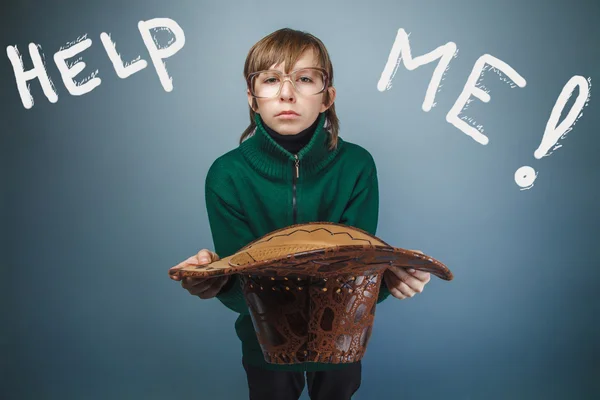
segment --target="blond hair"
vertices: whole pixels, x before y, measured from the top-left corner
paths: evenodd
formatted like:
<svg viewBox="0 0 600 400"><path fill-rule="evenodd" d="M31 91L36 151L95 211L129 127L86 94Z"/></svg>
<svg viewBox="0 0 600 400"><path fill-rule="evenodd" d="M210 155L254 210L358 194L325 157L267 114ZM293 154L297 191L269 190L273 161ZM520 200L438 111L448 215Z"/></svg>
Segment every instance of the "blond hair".
<svg viewBox="0 0 600 400"><path fill-rule="evenodd" d="M288 28L283 28L268 35L255 44L249 51L244 66L244 78L255 72L268 69L272 66L285 62L285 73L289 73L297 61L306 50L312 49L319 63L318 66L326 70L328 75L328 88L333 85L333 67L327 49L321 40L309 33ZM330 135L329 149L335 149L338 143L339 123L334 103L325 111L326 119L326 127ZM253 108L257 108L256 99L252 99L253 107L249 105L250 123L241 136L239 141L240 145L256 128L255 117L256 113ZM330 94L325 88L324 104L330 104Z"/></svg>

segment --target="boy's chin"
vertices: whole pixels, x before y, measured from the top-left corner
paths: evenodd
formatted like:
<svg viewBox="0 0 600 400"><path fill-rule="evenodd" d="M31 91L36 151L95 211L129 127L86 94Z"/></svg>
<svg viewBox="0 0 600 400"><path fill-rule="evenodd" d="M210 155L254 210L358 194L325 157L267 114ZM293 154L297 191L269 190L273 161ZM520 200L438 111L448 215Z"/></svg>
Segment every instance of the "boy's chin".
<svg viewBox="0 0 600 400"><path fill-rule="evenodd" d="M275 125L277 127L272 128L277 132L282 135L293 135L297 134L305 129L300 121L283 121Z"/></svg>

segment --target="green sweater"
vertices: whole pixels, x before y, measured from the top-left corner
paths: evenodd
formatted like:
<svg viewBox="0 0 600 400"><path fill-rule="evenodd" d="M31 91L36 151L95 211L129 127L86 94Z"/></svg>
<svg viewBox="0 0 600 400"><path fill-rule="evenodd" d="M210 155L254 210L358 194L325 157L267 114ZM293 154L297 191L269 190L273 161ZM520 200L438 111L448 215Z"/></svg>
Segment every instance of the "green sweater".
<svg viewBox="0 0 600 400"><path fill-rule="evenodd" d="M256 115L257 128L254 134L237 147L216 159L208 171L205 184L206 207L216 253L222 258L232 255L250 242L278 229L294 224L322 221L335 222L359 228L375 235L378 221L379 201L377 171L373 158L368 151L358 145L338 139L338 146L333 150L328 150L329 134L323 126L325 115L320 113L320 120L311 140L297 155L291 154L272 139L263 127L260 115ZM311 371L342 368L346 364L328 364L309 362L301 364L287 365L268 364L264 359L241 288L239 277L235 275L216 297L228 308L240 314L235 323L236 332L242 343L243 358L249 364L273 370ZM382 281L378 303L388 297L390 292Z"/></svg>

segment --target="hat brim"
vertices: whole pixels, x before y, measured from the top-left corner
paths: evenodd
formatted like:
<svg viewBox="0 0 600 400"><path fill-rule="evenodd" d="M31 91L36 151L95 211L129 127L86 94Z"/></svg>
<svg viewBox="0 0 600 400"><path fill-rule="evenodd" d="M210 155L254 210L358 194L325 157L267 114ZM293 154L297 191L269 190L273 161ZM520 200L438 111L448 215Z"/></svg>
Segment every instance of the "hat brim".
<svg viewBox="0 0 600 400"><path fill-rule="evenodd" d="M410 268L431 273L441 279L449 281L453 279L453 274L443 263L425 254L415 251L391 246L374 236L357 228L329 222L320 222L294 225L274 231L252 242L234 254L208 264L186 266L169 272L174 275L197 278L222 276L234 274L243 274L282 277L290 276L324 278L345 275L369 275L381 272L390 267Z"/></svg>

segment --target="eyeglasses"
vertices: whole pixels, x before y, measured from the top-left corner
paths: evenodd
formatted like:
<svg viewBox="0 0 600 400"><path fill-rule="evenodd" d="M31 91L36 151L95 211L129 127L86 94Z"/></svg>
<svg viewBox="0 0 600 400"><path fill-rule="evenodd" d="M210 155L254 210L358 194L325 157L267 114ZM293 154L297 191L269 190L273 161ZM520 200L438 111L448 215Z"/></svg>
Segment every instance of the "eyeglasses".
<svg viewBox="0 0 600 400"><path fill-rule="evenodd" d="M270 98L279 96L285 80L289 80L297 92L303 95L314 95L322 93L327 86L328 78L326 70L314 66L309 68L304 68L294 71L289 74L284 74L277 70L268 70L260 71L250 74L247 78L248 87L253 97L260 98Z"/></svg>

